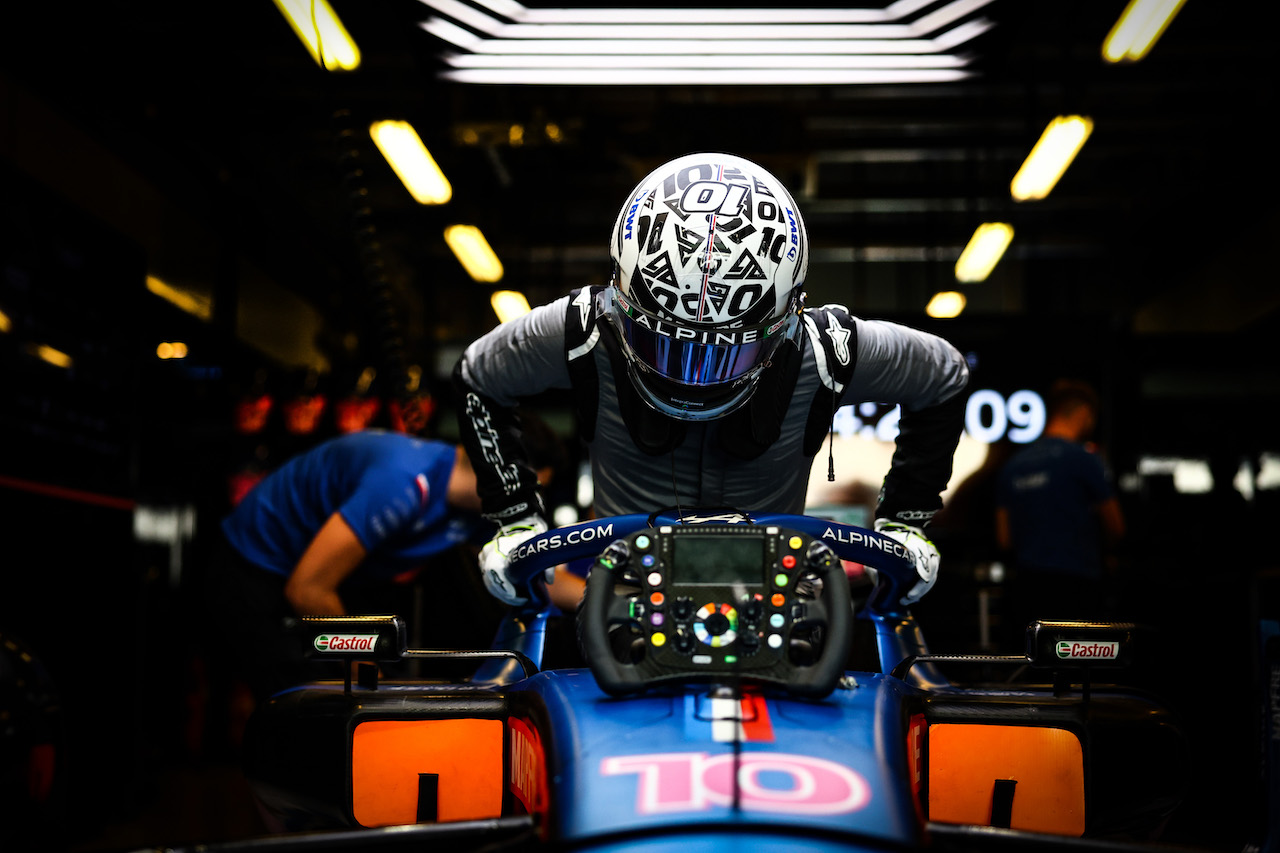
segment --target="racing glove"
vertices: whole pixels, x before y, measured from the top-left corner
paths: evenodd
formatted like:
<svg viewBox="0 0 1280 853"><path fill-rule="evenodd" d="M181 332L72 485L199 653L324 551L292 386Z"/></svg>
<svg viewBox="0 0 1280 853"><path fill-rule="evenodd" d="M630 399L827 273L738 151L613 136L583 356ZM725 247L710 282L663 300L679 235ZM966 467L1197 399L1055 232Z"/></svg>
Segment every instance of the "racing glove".
<svg viewBox="0 0 1280 853"><path fill-rule="evenodd" d="M874 524L875 531L896 540L904 546L916 568L919 579L899 602L904 605L910 605L920 600L932 587L936 580L940 563L940 555L936 547L925 535L922 529L884 518L877 518Z"/></svg>
<svg viewBox="0 0 1280 853"><path fill-rule="evenodd" d="M540 516L530 515L502 526L493 539L483 546L478 557L480 571L486 590L505 604L516 606L526 604L529 598L520 595L515 584L509 575L510 556L517 546L531 538L548 530L547 524ZM554 578L554 566L545 570L544 579L549 584Z"/></svg>

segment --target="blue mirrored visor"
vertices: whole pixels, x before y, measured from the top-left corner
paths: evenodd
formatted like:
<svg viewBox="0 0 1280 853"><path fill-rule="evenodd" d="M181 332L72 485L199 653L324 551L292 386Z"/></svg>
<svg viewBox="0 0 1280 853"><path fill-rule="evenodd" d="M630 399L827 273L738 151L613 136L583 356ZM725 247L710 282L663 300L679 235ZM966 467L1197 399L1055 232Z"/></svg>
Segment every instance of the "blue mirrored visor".
<svg viewBox="0 0 1280 853"><path fill-rule="evenodd" d="M799 323L795 314L762 325L729 329L712 329L680 325L644 312L617 295L613 301L611 315L630 353L642 368L668 380L688 385L703 386L732 382L740 379L766 364L781 342L791 335Z"/></svg>

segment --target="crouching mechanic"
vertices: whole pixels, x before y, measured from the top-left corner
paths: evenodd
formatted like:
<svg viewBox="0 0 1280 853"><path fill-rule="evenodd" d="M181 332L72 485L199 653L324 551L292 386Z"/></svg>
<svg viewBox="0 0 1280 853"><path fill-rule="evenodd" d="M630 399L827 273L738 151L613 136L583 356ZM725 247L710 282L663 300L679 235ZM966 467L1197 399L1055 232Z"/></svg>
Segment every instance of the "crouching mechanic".
<svg viewBox="0 0 1280 853"><path fill-rule="evenodd" d="M508 555L521 542L547 529L542 499L519 442L519 399L552 388L571 389L590 458L597 516L652 512L669 508L729 507L744 512L803 513L810 470L839 406L866 401L901 404L900 436L876 506L875 529L905 544L921 576L902 603L914 603L935 583L940 556L922 530L940 506L962 427L968 368L960 352L939 337L888 322L860 319L838 304L806 309L803 289L809 251L802 215L785 187L765 169L737 156L705 152L670 161L644 178L625 201L609 237L614 276L606 287L584 287L496 328L467 347L455 369L462 441L474 462L483 513L501 528L482 550L479 563L487 589L501 600L518 605L526 600L507 575Z"/></svg>
<svg viewBox="0 0 1280 853"><path fill-rule="evenodd" d="M494 529L480 517L474 474L465 452L455 445L382 430L367 430L330 439L292 458L256 485L221 523L221 542L204 579L202 597L215 624L235 625L223 652L260 700L280 689L317 677L317 666L307 661L283 625L284 618L295 615L341 616L348 613L347 595L377 594L411 578L433 557L470 542L483 542Z"/></svg>

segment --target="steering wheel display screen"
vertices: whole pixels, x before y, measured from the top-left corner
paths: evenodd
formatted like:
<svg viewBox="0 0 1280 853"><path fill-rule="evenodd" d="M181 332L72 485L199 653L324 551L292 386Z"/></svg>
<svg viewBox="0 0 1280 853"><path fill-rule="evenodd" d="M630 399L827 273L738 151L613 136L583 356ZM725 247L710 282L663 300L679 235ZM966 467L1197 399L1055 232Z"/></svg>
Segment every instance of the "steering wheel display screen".
<svg viewBox="0 0 1280 853"><path fill-rule="evenodd" d="M759 583L766 558L766 541L764 537L754 536L723 537L692 535L685 535L673 539L671 545L672 570L677 572L682 582L688 585L718 585L746 581L752 584Z"/></svg>

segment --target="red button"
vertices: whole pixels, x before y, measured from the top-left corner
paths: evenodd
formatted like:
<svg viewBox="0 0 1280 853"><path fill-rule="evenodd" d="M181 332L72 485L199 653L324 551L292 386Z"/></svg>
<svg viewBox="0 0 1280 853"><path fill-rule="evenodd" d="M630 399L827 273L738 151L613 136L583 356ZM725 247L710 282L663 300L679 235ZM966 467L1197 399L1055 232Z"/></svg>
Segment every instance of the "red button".
<svg viewBox="0 0 1280 853"><path fill-rule="evenodd" d="M791 569L795 567L796 563L795 557L791 555L787 555L782 558L781 562L784 568Z"/></svg>

